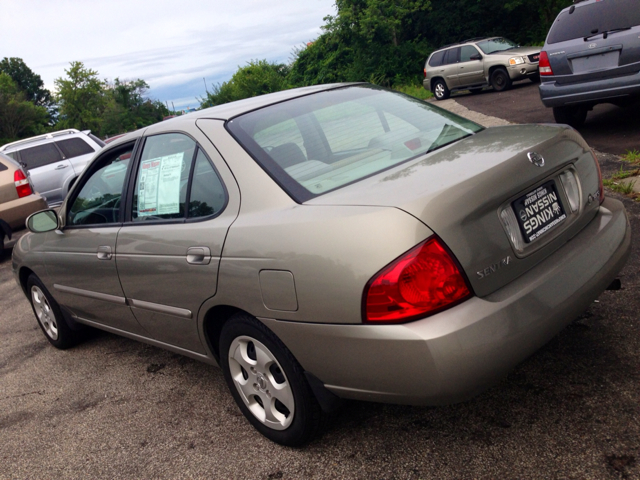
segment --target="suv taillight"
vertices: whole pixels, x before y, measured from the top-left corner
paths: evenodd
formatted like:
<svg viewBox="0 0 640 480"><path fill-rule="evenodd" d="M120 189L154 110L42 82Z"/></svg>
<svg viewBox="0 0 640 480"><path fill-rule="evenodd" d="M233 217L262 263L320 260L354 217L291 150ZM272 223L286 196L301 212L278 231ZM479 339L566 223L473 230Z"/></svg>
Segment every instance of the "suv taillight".
<svg viewBox="0 0 640 480"><path fill-rule="evenodd" d="M401 256L375 275L368 283L364 293L363 317L366 322L375 322L398 323L420 318L444 309L470 297L472 293L454 259L436 238L432 237Z"/></svg>
<svg viewBox="0 0 640 480"><path fill-rule="evenodd" d="M16 170L14 173L14 182L17 192L19 198L20 198L33 194L32 190L28 180L24 173L20 170Z"/></svg>
<svg viewBox="0 0 640 480"><path fill-rule="evenodd" d="M548 76L553 75L553 71L550 65L549 59L547 53L541 50L539 60L539 74L542 76Z"/></svg>
<svg viewBox="0 0 640 480"><path fill-rule="evenodd" d="M425 79L427 76L426 67L423 69L424 77Z"/></svg>

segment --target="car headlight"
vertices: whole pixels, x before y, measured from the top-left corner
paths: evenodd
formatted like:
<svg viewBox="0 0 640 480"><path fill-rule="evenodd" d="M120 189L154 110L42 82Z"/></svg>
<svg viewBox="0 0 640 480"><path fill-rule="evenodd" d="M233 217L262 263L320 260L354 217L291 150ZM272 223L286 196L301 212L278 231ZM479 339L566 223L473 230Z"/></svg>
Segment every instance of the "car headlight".
<svg viewBox="0 0 640 480"><path fill-rule="evenodd" d="M525 57L521 57L521 56L519 57L513 57L509 59L509 64L512 65L517 65L525 63Z"/></svg>

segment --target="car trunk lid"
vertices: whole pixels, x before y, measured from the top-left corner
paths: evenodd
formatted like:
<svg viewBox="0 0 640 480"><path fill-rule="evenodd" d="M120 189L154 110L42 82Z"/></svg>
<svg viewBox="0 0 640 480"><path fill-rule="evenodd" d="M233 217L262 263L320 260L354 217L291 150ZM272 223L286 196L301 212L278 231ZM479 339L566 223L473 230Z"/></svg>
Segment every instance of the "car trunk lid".
<svg viewBox="0 0 640 480"><path fill-rule="evenodd" d="M577 132L567 127L544 125L524 125L490 128L410 162L308 201L307 204L392 206L403 210L422 221L442 239L459 261L477 295L483 296L495 291L535 266L572 237L593 217L598 206L599 176L591 151ZM521 242L520 249L511 238L518 228L516 215L526 208L523 203L529 199L528 207L532 207L531 194L543 199L555 194L566 216L530 242ZM558 176L570 170L577 180L579 197L577 211L572 211L566 188ZM529 157L535 160L544 159L544 165L537 167ZM510 212L511 227L505 219L503 212ZM524 230L518 234L524 238Z"/></svg>

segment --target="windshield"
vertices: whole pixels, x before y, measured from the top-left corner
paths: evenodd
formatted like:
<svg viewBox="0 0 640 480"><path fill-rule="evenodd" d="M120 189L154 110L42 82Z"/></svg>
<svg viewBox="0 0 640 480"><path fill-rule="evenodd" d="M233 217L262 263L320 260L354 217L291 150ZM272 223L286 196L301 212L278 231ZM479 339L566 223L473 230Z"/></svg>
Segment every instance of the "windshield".
<svg viewBox="0 0 640 480"><path fill-rule="evenodd" d="M495 38L493 39L487 40L476 43L477 46L486 54L490 54L498 52L507 50L518 47L517 44L505 38Z"/></svg>
<svg viewBox="0 0 640 480"><path fill-rule="evenodd" d="M240 116L227 123L227 128L260 165L299 203L383 171L480 131L482 127L472 122L414 98L369 85L360 85L326 91L274 105Z"/></svg>
<svg viewBox="0 0 640 480"><path fill-rule="evenodd" d="M604 0L588 4L576 5L572 14L570 9L561 12L551 28L547 40L548 45L578 38L583 38L613 30L626 29L640 24L640 8L638 8L638 0Z"/></svg>

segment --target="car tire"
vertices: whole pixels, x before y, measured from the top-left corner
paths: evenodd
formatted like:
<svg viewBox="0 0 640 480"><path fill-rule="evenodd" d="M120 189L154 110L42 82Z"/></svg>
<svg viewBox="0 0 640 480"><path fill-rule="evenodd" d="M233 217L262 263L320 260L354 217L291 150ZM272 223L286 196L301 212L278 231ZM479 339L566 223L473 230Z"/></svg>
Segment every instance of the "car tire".
<svg viewBox="0 0 640 480"><path fill-rule="evenodd" d="M35 315L39 325L48 341L55 347L59 349L66 349L71 347L77 343L77 338L75 333L69 327L63 317L60 307L37 276L32 274L28 277L27 284L27 292Z"/></svg>
<svg viewBox="0 0 640 480"><path fill-rule="evenodd" d="M567 124L575 128L581 127L584 123L587 117L588 109L584 107L574 106L564 106L560 107L553 107L553 113L556 123Z"/></svg>
<svg viewBox="0 0 640 480"><path fill-rule="evenodd" d="M500 92L507 90L512 86L512 82L507 71L502 68L498 68L492 72L490 79L491 85L495 91Z"/></svg>
<svg viewBox="0 0 640 480"><path fill-rule="evenodd" d="M447 99L450 97L450 91L447 86L445 81L443 79L439 79L434 82L433 91L435 98L439 101Z"/></svg>
<svg viewBox="0 0 640 480"><path fill-rule="evenodd" d="M259 321L245 313L238 313L229 319L222 328L220 339L220 362L229 388L239 408L255 429L271 440L285 446L298 447L306 444L318 433L321 419L321 409L305 377L302 367L275 334Z"/></svg>

